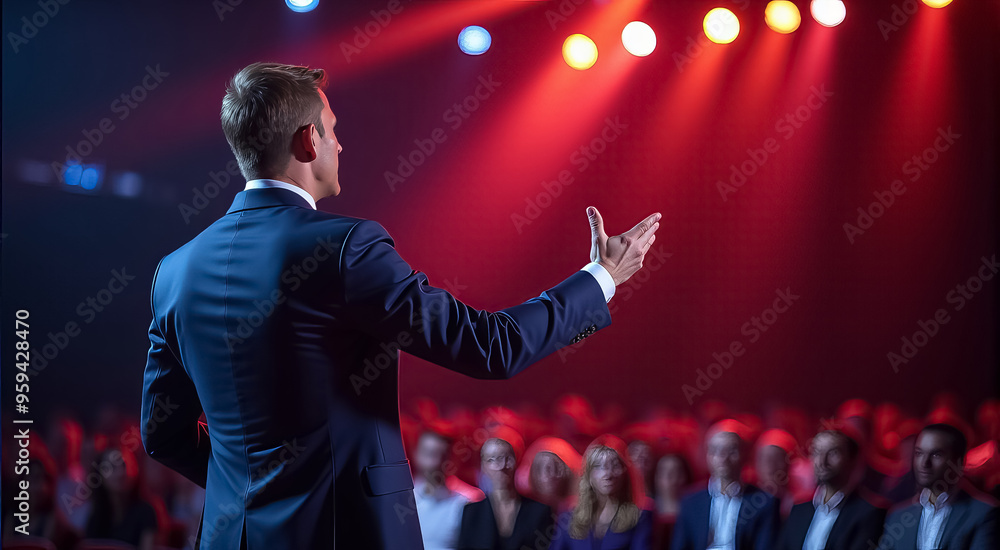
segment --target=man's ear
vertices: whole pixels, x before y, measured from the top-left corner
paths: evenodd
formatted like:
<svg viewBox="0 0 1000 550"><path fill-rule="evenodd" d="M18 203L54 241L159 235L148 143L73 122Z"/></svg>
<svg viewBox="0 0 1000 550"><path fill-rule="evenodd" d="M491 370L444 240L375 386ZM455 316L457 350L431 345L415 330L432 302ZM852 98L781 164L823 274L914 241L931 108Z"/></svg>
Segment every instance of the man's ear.
<svg viewBox="0 0 1000 550"><path fill-rule="evenodd" d="M298 129L294 135L293 140L293 154L298 161L303 162L309 162L313 161L317 158L317 154L313 136L315 128L314 124L308 124Z"/></svg>

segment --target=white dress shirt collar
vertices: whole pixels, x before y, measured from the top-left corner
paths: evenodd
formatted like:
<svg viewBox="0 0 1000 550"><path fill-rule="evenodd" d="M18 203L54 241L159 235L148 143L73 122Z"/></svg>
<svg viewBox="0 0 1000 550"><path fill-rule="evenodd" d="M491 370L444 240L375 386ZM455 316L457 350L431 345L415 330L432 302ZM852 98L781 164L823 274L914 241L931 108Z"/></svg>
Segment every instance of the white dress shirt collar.
<svg viewBox="0 0 1000 550"><path fill-rule="evenodd" d="M824 486L821 485L816 488L812 502L816 510L822 510L827 513L839 508L843 503L845 496L844 491L839 491L832 496L828 501L824 502L826 491Z"/></svg>
<svg viewBox="0 0 1000 550"><path fill-rule="evenodd" d="M930 497L932 493L929 488L924 488L919 495L919 503L924 508L933 509L934 512L938 511L948 504L953 497L953 491L944 492L944 491L939 494L933 503L930 502Z"/></svg>
<svg viewBox="0 0 1000 550"><path fill-rule="evenodd" d="M245 190L267 188L280 188L289 190L295 192L307 201L314 210L317 210L315 199L305 190L299 186L278 180L266 179L255 179L247 182Z"/></svg>
<svg viewBox="0 0 1000 550"><path fill-rule="evenodd" d="M816 489L812 502L815 510L802 545L802 550L823 550L828 547L829 537L843 507L845 499L845 494L842 490L834 494L828 501L824 502L825 492L825 487L821 485Z"/></svg>
<svg viewBox="0 0 1000 550"><path fill-rule="evenodd" d="M723 496L733 498L742 496L743 490L742 483L738 481L735 481L729 484L726 489L724 494L721 488L721 480L711 476L708 483L708 491L712 497Z"/></svg>
<svg viewBox="0 0 1000 550"><path fill-rule="evenodd" d="M952 508L950 501L954 499L954 489L949 492L943 492L938 495L934 503L930 502L931 489L924 488L919 495L919 502L921 506L921 516L918 528L916 546L917 550L930 550L940 548L945 527Z"/></svg>

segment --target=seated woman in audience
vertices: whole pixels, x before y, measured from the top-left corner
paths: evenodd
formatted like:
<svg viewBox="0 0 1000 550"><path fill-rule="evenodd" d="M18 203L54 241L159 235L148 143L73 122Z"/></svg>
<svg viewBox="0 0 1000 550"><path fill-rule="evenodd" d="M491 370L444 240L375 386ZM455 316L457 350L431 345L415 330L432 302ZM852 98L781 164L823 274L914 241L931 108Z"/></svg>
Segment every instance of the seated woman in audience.
<svg viewBox="0 0 1000 550"><path fill-rule="evenodd" d="M137 460L130 451L112 447L102 452L94 464L100 481L93 494L93 505L87 525L86 538L112 539L129 543L141 550L153 550L158 528L157 517L154 509L142 496L140 479Z"/></svg>
<svg viewBox="0 0 1000 550"><path fill-rule="evenodd" d="M654 548L669 548L673 527L680 509L680 502L684 488L692 481L690 468L687 462L681 454L674 452L667 452L658 460L654 476L655 499L656 511L654 539Z"/></svg>
<svg viewBox="0 0 1000 550"><path fill-rule="evenodd" d="M562 439L554 437L542 437L535 441L527 450L515 475L516 486L520 492L549 506L557 514L570 510L575 504L574 492L582 462L582 457L569 443Z"/></svg>
<svg viewBox="0 0 1000 550"><path fill-rule="evenodd" d="M641 508L638 503L644 496L644 485L628 459L625 443L613 435L604 435L597 438L587 449L584 455L584 470L580 480L578 503L572 512L561 515L558 522L556 535L550 548L556 550L590 549L597 546L606 550L646 550L651 548L653 520L651 511Z"/></svg>
<svg viewBox="0 0 1000 550"><path fill-rule="evenodd" d="M551 508L537 501L520 495L515 491L514 476L518 458L523 450L519 435L508 429L500 429L481 447L481 463L486 499L464 505L460 526L457 548L461 550L519 550L523 548L544 548L553 520Z"/></svg>

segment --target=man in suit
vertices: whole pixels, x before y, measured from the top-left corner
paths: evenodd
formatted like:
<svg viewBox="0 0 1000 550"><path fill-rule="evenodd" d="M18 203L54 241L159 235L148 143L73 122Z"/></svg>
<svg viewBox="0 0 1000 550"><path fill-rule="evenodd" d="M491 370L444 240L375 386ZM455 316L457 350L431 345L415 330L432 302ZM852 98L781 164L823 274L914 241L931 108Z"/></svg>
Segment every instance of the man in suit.
<svg viewBox="0 0 1000 550"><path fill-rule="evenodd" d="M611 324L608 305L615 288L639 269L658 225L659 214L652 214L624 235L607 238L597 209L588 209L592 229L591 263L536 298L496 312L473 309L435 286L401 259L384 227L373 221L330 214L316 209L316 200L339 194L338 165L341 148L334 131L336 120L323 90L326 75L319 69L258 62L240 71L230 82L222 107L222 127L248 184L224 215L180 248L161 259L153 279L148 353L142 391L142 441L149 455L207 489L198 548L300 549L315 548L422 548L411 474L401 440L398 411L398 352L402 350L468 376L485 379L507 379L561 347L578 341Z"/></svg>
<svg viewBox="0 0 1000 550"><path fill-rule="evenodd" d="M921 429L914 446L912 467L920 492L912 501L890 513L878 548L886 550L992 550L997 548L996 526L997 522L997 506L989 497L974 495L962 487L963 473L967 441L962 431L948 424L933 424Z"/></svg>
<svg viewBox="0 0 1000 550"><path fill-rule="evenodd" d="M550 507L542 503L518 494L515 487L514 478L518 459L523 455L518 434L513 436L495 437L486 440L481 449L481 471L487 486L487 498L465 505L461 519L457 550L520 550L524 548L534 548L547 547L553 536L554 515ZM516 450L511 440L519 444Z"/></svg>
<svg viewBox="0 0 1000 550"><path fill-rule="evenodd" d="M739 477L746 459L746 426L734 420L723 420L712 426L706 434L707 462L711 474L706 488L682 499L671 545L671 550L772 550L780 524L779 505L777 499L751 484L743 484Z"/></svg>
<svg viewBox="0 0 1000 550"><path fill-rule="evenodd" d="M799 504L793 507L781 533L777 550L851 550L867 548L868 541L878 541L886 513L885 507L873 505L862 493L863 489L851 487L851 478L859 458L859 443L840 430L830 429L819 433L813 439L810 450L817 486L812 501Z"/></svg>

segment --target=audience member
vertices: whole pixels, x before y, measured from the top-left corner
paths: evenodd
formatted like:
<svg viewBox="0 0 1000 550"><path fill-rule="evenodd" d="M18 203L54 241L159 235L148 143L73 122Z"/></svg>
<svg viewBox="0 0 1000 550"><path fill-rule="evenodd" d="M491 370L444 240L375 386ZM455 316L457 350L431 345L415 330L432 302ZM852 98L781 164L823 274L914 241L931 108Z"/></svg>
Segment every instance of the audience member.
<svg viewBox="0 0 1000 550"><path fill-rule="evenodd" d="M879 539L886 513L885 507L872 504L860 489L855 489L851 480L860 452L858 442L841 431L832 429L820 432L812 440L810 450L817 486L812 501L794 506L782 530L777 550L861 550L875 545Z"/></svg>
<svg viewBox="0 0 1000 550"><path fill-rule="evenodd" d="M712 426L706 436L706 457L710 472L707 488L683 498L671 545L672 550L771 550L775 542L780 521L778 500L755 486L741 482L740 474L746 459L745 426L733 420L723 420Z"/></svg>
<svg viewBox="0 0 1000 550"><path fill-rule="evenodd" d="M960 550L994 550L998 543L996 534L997 510L995 502L986 501L962 487L963 469L968 442L962 430L947 424L931 424L919 432L913 454L913 471L920 491L913 503L892 512L887 520L879 548L883 550L926 550L937 549Z"/></svg>
<svg viewBox="0 0 1000 550"><path fill-rule="evenodd" d="M572 512L565 513L559 518L556 535L550 550L589 550L596 547L611 550L647 550L651 548L653 520L651 511L642 508L641 504L644 493L641 475L631 463L624 441L612 435L607 434L599 437L589 445L584 455L584 470L580 478L578 503Z"/></svg>
<svg viewBox="0 0 1000 550"><path fill-rule="evenodd" d="M549 531L553 522L551 508L537 501L520 495L515 491L514 474L517 463L516 447L509 441L514 438L508 434L505 438L495 437L488 439L481 448L481 469L488 484L487 499L465 505L462 516L458 543L457 547L462 550L519 550L523 547L533 548L550 540Z"/></svg>

